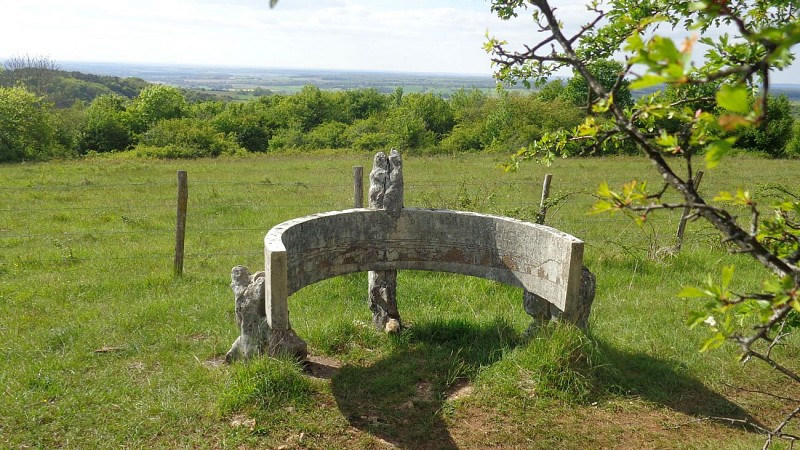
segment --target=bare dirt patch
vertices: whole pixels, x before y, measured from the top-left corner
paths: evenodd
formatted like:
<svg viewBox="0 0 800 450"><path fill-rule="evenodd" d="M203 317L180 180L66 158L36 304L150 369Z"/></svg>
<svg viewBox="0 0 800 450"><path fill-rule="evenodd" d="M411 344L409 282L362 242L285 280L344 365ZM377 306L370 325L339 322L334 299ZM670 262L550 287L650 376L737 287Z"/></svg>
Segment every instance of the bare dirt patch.
<svg viewBox="0 0 800 450"><path fill-rule="evenodd" d="M456 383L448 390L446 394L446 398L448 401L457 400L468 396L473 393L474 389L465 379Z"/></svg>
<svg viewBox="0 0 800 450"><path fill-rule="evenodd" d="M558 404L527 407L523 410L507 411L470 404L459 410L449 422L448 430L459 449L502 448L552 449L559 448L650 449L677 448L741 448L743 442L751 442L755 448L764 443L762 437L737 427L717 422L704 420L669 409L634 401L623 400L624 404L615 402L591 406Z"/></svg>
<svg viewBox="0 0 800 450"><path fill-rule="evenodd" d="M337 359L321 355L308 355L303 367L304 372L311 376L311 377L330 380L342 367L342 363Z"/></svg>
<svg viewBox="0 0 800 450"><path fill-rule="evenodd" d="M225 363L225 355L217 355L212 357L201 362L202 365L207 368L215 368L222 367Z"/></svg>

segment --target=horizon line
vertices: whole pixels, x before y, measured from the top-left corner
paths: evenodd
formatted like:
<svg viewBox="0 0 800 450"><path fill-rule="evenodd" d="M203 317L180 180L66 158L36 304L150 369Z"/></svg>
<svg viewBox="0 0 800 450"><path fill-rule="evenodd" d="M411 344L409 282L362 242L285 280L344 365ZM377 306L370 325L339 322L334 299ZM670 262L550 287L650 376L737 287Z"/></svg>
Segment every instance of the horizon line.
<svg viewBox="0 0 800 450"><path fill-rule="evenodd" d="M443 72L398 70L382 69L354 69L332 68L312 68L290 67L263 66L228 64L200 63L177 63L153 62L108 61L72 60L59 61L55 60L56 64L102 64L141 67L151 66L155 67L172 68L242 69L248 70L279 71L335 72L356 73L375 73L394 74L417 75L433 75L467 77L478 77L492 79L494 78L492 74L484 74L472 72Z"/></svg>

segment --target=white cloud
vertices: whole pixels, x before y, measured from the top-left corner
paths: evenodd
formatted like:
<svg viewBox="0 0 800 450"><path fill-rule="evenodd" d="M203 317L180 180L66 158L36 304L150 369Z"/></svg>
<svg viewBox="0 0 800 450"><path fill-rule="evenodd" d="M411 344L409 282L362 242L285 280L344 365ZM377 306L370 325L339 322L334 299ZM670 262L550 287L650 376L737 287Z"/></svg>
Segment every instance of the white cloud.
<svg viewBox="0 0 800 450"><path fill-rule="evenodd" d="M4 7L4 17L11 17L0 30L0 58L17 54L46 54L57 60L111 61L203 64L430 72L490 73L489 57L482 49L486 32L513 43L530 43L535 37L529 11L510 21L501 21L491 13L488 0L281 0L275 9L269 9L267 0L40 0L33 2L8 2ZM557 1L558 12L568 29L576 29L590 18L581 0Z"/></svg>

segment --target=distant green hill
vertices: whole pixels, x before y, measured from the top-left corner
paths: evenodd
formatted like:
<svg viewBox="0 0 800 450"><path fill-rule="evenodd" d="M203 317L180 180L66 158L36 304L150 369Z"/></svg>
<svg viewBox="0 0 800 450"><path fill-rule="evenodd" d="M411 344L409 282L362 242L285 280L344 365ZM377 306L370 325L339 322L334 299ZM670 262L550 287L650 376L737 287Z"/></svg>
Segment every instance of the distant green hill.
<svg viewBox="0 0 800 450"><path fill-rule="evenodd" d="M141 78L122 78L114 76L86 74L81 72L33 68L23 68L12 70L0 71L0 86L7 87L22 85L31 91L46 98L57 107L62 108L69 107L77 101L88 103L100 95L115 93L130 98L137 96L149 83Z"/></svg>

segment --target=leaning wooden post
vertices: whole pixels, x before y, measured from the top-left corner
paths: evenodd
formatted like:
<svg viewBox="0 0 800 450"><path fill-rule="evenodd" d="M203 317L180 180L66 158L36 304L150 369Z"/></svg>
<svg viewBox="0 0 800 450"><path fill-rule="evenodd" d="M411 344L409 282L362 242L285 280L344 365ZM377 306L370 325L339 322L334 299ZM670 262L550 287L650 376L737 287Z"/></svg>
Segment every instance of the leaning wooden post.
<svg viewBox="0 0 800 450"><path fill-rule="evenodd" d="M690 205L687 205L684 209L680 219L677 233L677 237L675 247L675 252L681 251L682 242L686 224L691 211ZM697 190L704 174L703 171L698 171L694 180L693 184L695 191Z"/></svg>
<svg viewBox="0 0 800 450"><path fill-rule="evenodd" d="M174 270L175 277L183 274L186 215L188 199L188 194L187 171L178 171L178 191L177 208L176 231Z"/></svg>
<svg viewBox="0 0 800 450"><path fill-rule="evenodd" d="M354 193L354 208L363 208L363 166L354 166L353 169Z"/></svg>
<svg viewBox="0 0 800 450"><path fill-rule="evenodd" d="M545 219L548 207L547 202L549 196L550 190L550 186L552 178L552 174L546 174L544 179L541 198L539 211L537 214L535 223L540 224L544 224Z"/></svg>
<svg viewBox="0 0 800 450"><path fill-rule="evenodd" d="M369 208L383 209L394 219L399 218L403 207L403 181L401 156L397 150L392 149L388 158L382 151L375 155L373 168L370 173ZM396 298L397 284L397 270L386 271L369 271L368 276L369 289L368 287L369 306L373 316L372 320L374 327L387 332L398 332L401 326L400 317L398 310Z"/></svg>

